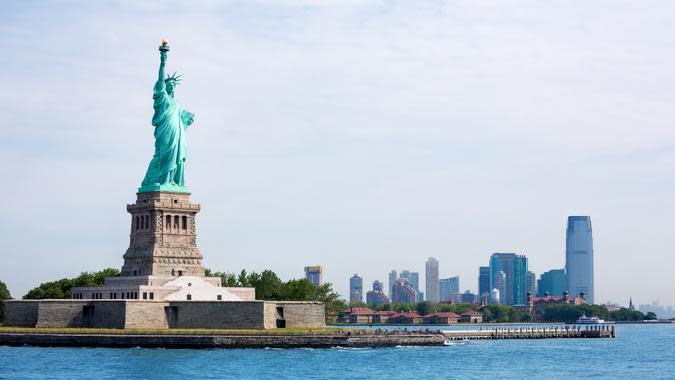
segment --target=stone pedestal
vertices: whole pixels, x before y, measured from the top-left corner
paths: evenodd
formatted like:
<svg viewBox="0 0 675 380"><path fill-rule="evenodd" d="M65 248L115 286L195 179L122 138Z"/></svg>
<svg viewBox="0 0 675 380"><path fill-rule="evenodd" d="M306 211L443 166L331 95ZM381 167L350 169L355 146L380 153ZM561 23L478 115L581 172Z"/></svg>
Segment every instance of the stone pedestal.
<svg viewBox="0 0 675 380"><path fill-rule="evenodd" d="M136 203L127 205L127 211L132 215L131 222L130 245L123 257L124 263L121 276L204 276L203 257L197 246L196 237L195 215L200 211L200 205L191 202L189 193L155 191L138 193Z"/></svg>

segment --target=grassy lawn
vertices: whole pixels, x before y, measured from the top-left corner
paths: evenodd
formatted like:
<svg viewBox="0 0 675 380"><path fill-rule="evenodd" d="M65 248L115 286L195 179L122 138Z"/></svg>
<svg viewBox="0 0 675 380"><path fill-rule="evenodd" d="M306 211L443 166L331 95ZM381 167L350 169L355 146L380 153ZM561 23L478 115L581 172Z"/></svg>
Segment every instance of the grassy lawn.
<svg viewBox="0 0 675 380"><path fill-rule="evenodd" d="M296 328L274 329L263 330L251 329L117 329L95 328L33 328L11 327L0 327L0 333L45 333L68 334L144 334L148 335L171 334L212 335L295 335L318 334L336 334L342 331L355 331L360 329L340 328L329 327L323 328Z"/></svg>

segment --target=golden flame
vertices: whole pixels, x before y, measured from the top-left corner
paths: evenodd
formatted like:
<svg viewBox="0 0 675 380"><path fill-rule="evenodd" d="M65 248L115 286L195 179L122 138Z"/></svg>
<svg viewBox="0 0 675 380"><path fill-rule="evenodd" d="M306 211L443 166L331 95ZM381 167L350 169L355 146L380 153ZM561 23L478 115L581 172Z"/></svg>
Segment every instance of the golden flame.
<svg viewBox="0 0 675 380"><path fill-rule="evenodd" d="M164 39L162 39L161 42L162 46L166 46L168 44L168 40Z"/></svg>

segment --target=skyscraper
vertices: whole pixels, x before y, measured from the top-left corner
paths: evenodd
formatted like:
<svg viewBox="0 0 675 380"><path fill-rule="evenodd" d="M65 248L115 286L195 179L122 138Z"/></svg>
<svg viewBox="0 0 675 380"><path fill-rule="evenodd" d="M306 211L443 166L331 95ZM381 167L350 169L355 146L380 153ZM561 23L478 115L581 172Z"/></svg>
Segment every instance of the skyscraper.
<svg viewBox="0 0 675 380"><path fill-rule="evenodd" d="M511 305L524 305L526 301L526 274L528 270L527 257L513 253L494 253L490 259L490 272L491 288L497 288L500 292L500 299L501 303ZM505 279L503 289L500 289L497 285L498 277L500 276L499 272L504 272Z"/></svg>
<svg viewBox="0 0 675 380"><path fill-rule="evenodd" d="M490 285L490 266L480 266L479 269L478 285L479 293L479 297L489 296L491 290Z"/></svg>
<svg viewBox="0 0 675 380"><path fill-rule="evenodd" d="M557 297L562 296L563 292L567 290L567 282L565 273L565 269L553 269L546 272L542 273L538 281L537 294L538 297L543 297L547 293L551 296L555 296Z"/></svg>
<svg viewBox="0 0 675 380"><path fill-rule="evenodd" d="M459 276L455 276L448 278L439 280L439 298L440 302L445 302L449 301L458 302L459 298Z"/></svg>
<svg viewBox="0 0 675 380"><path fill-rule="evenodd" d="M358 276L358 274L354 274L350 279L350 303L359 303L363 302L363 281L362 277Z"/></svg>
<svg viewBox="0 0 675 380"><path fill-rule="evenodd" d="M500 295L506 293L506 275L503 271L499 271L495 276L492 282L493 288L491 294L491 298L495 304L501 304L503 301ZM496 293L497 297L494 296Z"/></svg>
<svg viewBox="0 0 675 380"><path fill-rule="evenodd" d="M419 287L419 272L410 272L410 281L411 285L418 291L418 294L420 290Z"/></svg>
<svg viewBox="0 0 675 380"><path fill-rule="evenodd" d="M594 280L593 249L592 230L591 221L589 216L569 216L566 234L566 265L567 289L572 296L579 296L581 292L585 293L587 302L591 304L594 303Z"/></svg>
<svg viewBox="0 0 675 380"><path fill-rule="evenodd" d="M439 302L439 264L438 260L432 257L429 257L426 263L425 279L426 281L426 297L428 301L435 302Z"/></svg>
<svg viewBox="0 0 675 380"><path fill-rule="evenodd" d="M368 306L375 306L390 303L391 299L384 293L383 288L383 283L377 280L373 282L373 290L367 292L366 297Z"/></svg>
<svg viewBox="0 0 675 380"><path fill-rule="evenodd" d="M406 279L400 278L394 282L393 290L391 299L393 303L408 304L412 304L417 302L418 293Z"/></svg>
<svg viewBox="0 0 675 380"><path fill-rule="evenodd" d="M321 286L323 283L323 267L320 265L316 265L314 266L308 266L304 268L305 274L305 278L309 281L316 286Z"/></svg>
<svg viewBox="0 0 675 380"><path fill-rule="evenodd" d="M398 275L396 270L391 270L388 277L389 293L390 298L393 294L393 288L394 282L398 279Z"/></svg>
<svg viewBox="0 0 675 380"><path fill-rule="evenodd" d="M526 289L526 293L530 293L532 296L536 296L537 292L537 284L536 277L535 273L531 271L527 271L526 276L526 283L525 287Z"/></svg>

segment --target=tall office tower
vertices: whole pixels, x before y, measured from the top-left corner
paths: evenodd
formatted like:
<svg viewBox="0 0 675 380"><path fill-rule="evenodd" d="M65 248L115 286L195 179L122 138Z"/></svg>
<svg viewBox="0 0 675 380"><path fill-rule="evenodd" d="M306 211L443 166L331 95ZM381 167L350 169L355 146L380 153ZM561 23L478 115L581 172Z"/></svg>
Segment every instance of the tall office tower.
<svg viewBox="0 0 675 380"><path fill-rule="evenodd" d="M401 278L394 282L392 297L391 298L393 303L408 304L412 304L417 302L418 296L417 290L413 288L411 284L406 280Z"/></svg>
<svg viewBox="0 0 675 380"><path fill-rule="evenodd" d="M320 265L315 265L313 266L308 266L304 268L305 274L305 278L309 281L316 286L321 286L323 283L323 267Z"/></svg>
<svg viewBox="0 0 675 380"><path fill-rule="evenodd" d="M526 301L526 274L528 270L527 257L513 253L494 253L490 258L491 288L497 288L500 292L500 299L501 303L509 305L524 305ZM502 290L496 286L497 278L500 272L504 272L505 278L505 283Z"/></svg>
<svg viewBox="0 0 675 380"><path fill-rule="evenodd" d="M439 302L439 264L438 260L432 257L429 257L426 263L425 279L426 281L426 300L433 302Z"/></svg>
<svg viewBox="0 0 675 380"><path fill-rule="evenodd" d="M501 295L506 292L506 275L503 271L499 271L495 277L493 283L494 287L492 291L494 294L495 290L498 297L494 298L491 294L491 297L494 301L495 299L497 304L502 303Z"/></svg>
<svg viewBox="0 0 675 380"><path fill-rule="evenodd" d="M358 276L358 274L354 274L350 279L350 303L359 303L363 302L363 281L362 277Z"/></svg>
<svg viewBox="0 0 675 380"><path fill-rule="evenodd" d="M448 278L439 280L439 298L440 302L446 302L448 301L459 302L460 298L459 283L459 276L456 276Z"/></svg>
<svg viewBox="0 0 675 380"><path fill-rule="evenodd" d="M398 275L396 270L391 270L388 277L389 293L390 298L393 294L393 286L395 282L398 278Z"/></svg>
<svg viewBox="0 0 675 380"><path fill-rule="evenodd" d="M450 280L451 279L448 278L444 279L440 279L439 282L439 301L441 302L445 302L452 301L452 296L450 288L451 288L450 284Z"/></svg>
<svg viewBox="0 0 675 380"><path fill-rule="evenodd" d="M367 304L370 306L375 306L383 304L391 303L391 299L384 293L383 288L383 283L377 280L373 282L373 290L367 292L366 296Z"/></svg>
<svg viewBox="0 0 675 380"><path fill-rule="evenodd" d="M526 289L526 293L528 293L532 295L532 296L536 296L537 292L537 284L536 277L535 273L531 271L527 271L526 276L526 283L525 287Z"/></svg>
<svg viewBox="0 0 675 380"><path fill-rule="evenodd" d="M410 272L410 282L413 287L420 293L419 284L419 272Z"/></svg>
<svg viewBox="0 0 675 380"><path fill-rule="evenodd" d="M478 285L479 293L479 297L489 296L491 288L490 287L490 266L480 266L479 269Z"/></svg>
<svg viewBox="0 0 675 380"><path fill-rule="evenodd" d="M538 281L537 292L537 297L544 297L548 292L548 295L557 297L562 296L563 292L565 292L567 288L567 281L564 269L553 269L546 272L542 273Z"/></svg>
<svg viewBox="0 0 675 380"><path fill-rule="evenodd" d="M400 279L404 279L410 283L411 283L412 286L411 276L411 272L408 270L402 270L399 277Z"/></svg>
<svg viewBox="0 0 675 380"><path fill-rule="evenodd" d="M591 221L589 216L569 216L566 234L566 265L567 289L572 296L579 296L581 292L585 292L587 303L594 304L594 278L593 249L592 230Z"/></svg>

